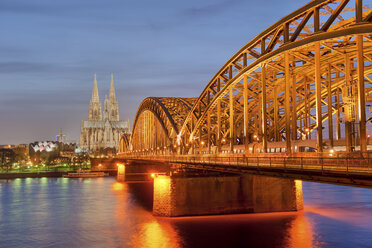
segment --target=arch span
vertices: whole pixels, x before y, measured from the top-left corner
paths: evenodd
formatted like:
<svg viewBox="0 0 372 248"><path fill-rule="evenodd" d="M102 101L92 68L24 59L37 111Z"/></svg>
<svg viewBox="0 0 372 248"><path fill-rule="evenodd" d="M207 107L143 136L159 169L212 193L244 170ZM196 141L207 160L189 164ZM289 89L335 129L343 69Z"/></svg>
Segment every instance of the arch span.
<svg viewBox="0 0 372 248"><path fill-rule="evenodd" d="M142 101L135 118L132 131L131 141L132 151L139 153L148 152L154 152L171 153L177 148L173 146L177 140L177 136L182 125L196 98L161 97L148 97Z"/></svg>
<svg viewBox="0 0 372 248"><path fill-rule="evenodd" d="M367 151L367 120L370 114L366 112L366 103L371 100L372 44L372 6L361 0L314 0L283 18L265 30L249 42L230 58L214 76L197 99L185 100L188 104L179 98L145 98L137 113L132 135L139 133L135 126L141 115L147 111L151 112L156 118L163 130L167 139L167 147L177 147L168 151L188 154L193 153L246 152L269 152L276 151L275 145L288 153L300 151L300 146L312 146L308 149L320 152L335 147L342 147L347 153L356 150Z"/></svg>

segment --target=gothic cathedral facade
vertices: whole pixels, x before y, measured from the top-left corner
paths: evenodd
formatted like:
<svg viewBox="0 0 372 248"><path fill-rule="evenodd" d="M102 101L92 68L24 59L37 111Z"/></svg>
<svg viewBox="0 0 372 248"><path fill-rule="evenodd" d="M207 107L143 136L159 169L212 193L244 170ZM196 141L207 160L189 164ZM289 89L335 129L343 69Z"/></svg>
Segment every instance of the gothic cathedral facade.
<svg viewBox="0 0 372 248"><path fill-rule="evenodd" d="M130 132L130 126L129 121L119 121L119 115L118 104L115 93L113 75L111 75L111 82L109 94L109 97L105 96L104 105L103 117L102 114L101 103L99 97L96 75L94 75L94 82L92 96L89 108L88 120L83 120L81 128L80 145L81 148L90 150L92 153L107 148L117 148L122 134Z"/></svg>

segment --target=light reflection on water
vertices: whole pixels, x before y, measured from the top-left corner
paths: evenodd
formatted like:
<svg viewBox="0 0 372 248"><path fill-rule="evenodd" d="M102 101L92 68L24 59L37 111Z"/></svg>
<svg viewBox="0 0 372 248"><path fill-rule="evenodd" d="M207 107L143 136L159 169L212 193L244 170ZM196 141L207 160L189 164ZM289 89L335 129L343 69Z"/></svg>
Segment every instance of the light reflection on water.
<svg viewBox="0 0 372 248"><path fill-rule="evenodd" d="M49 178L0 180L0 247L148 247L152 248L163 247L307 247L372 247L372 190L306 182L303 183L305 210L297 212L259 214L250 214L169 218L154 217L151 213L151 184L128 184L116 182L114 178L83 179Z"/></svg>

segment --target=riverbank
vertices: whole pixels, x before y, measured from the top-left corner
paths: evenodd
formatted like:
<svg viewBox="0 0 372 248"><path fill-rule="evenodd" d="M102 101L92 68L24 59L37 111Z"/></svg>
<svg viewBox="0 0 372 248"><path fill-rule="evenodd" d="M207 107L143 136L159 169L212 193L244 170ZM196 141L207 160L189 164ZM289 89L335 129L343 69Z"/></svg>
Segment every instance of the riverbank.
<svg viewBox="0 0 372 248"><path fill-rule="evenodd" d="M70 172L75 172L73 171L60 171L58 172L25 172L17 173L0 173L0 179L6 179L25 178L33 178L52 177L63 177L63 175L65 175ZM101 171L109 174L109 176L116 176L116 171Z"/></svg>
<svg viewBox="0 0 372 248"><path fill-rule="evenodd" d="M50 177L61 177L69 172L25 172L23 173L0 173L0 179L5 179L24 178L33 178Z"/></svg>

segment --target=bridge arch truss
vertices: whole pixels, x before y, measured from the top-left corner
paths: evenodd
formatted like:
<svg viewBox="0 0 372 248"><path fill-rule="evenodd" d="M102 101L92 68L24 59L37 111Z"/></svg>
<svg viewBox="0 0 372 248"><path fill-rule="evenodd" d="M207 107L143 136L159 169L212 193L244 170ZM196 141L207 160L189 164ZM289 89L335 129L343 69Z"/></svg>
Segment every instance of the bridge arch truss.
<svg viewBox="0 0 372 248"><path fill-rule="evenodd" d="M366 153L368 143L367 130L370 114L366 109L372 100L372 6L361 0L314 0L280 20L257 36L238 51L215 75L198 98L146 98L139 108L133 128L131 141L133 148L131 152L146 151L167 147L167 153L194 154L203 154L244 151L245 153L272 152L279 147L288 153L299 152L299 145L321 152L338 147L345 147L346 153L358 149ZM145 131L153 134L154 130L163 130L164 141L160 145L150 141L142 142Z"/></svg>

